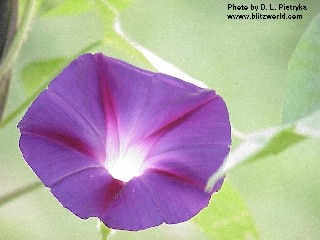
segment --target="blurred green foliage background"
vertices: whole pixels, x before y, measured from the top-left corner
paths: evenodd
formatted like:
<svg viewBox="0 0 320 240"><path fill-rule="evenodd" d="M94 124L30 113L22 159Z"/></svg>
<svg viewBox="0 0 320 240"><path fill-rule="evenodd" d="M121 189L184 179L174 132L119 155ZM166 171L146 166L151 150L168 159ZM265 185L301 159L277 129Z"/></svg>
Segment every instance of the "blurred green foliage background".
<svg viewBox="0 0 320 240"><path fill-rule="evenodd" d="M39 1L37 13L27 39L12 70L13 74L5 116L9 116L28 99L32 99L62 68L80 53L101 51L107 55L122 59L142 67L153 68L140 53L113 30L113 22L117 14L124 32L132 39L193 77L202 81L223 96L228 106L233 127L238 130L247 133L263 128L273 127L281 124L284 101L288 87L287 74L289 60L307 27L320 11L320 2L316 0L302 1L290 1L268 0L267 3L303 4L309 9L303 12L303 20L228 20L226 14L235 13L227 10L227 3L243 4L247 5L265 3L267 1L247 0L240 1L204 0L141 0L125 1L49 0ZM320 156L319 139L306 139L280 153L249 164L245 164L234 170L227 177L246 202L262 239L319 239L320 233ZM37 190L0 207L0 239L101 239L94 219L83 221L73 215L59 204L45 187ZM22 116L23 111L13 117L12 121L0 129L0 196L38 180L23 159L18 148L19 133L16 126ZM22 15L26 0L20 0L20 11ZM228 239L251 239L233 235ZM233 149L241 141L235 137ZM131 239L128 235L114 239ZM159 239L149 235L149 239Z"/></svg>

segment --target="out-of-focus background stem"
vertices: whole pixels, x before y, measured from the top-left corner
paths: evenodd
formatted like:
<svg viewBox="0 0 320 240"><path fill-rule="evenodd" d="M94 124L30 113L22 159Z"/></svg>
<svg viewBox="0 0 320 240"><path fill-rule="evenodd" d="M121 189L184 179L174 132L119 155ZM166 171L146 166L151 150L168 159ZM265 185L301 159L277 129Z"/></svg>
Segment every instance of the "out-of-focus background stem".
<svg viewBox="0 0 320 240"><path fill-rule="evenodd" d="M40 182L34 182L26 186L21 187L21 188L14 191L8 194L1 197L0 198L0 207L1 207L7 203L8 203L13 200L35 190L40 188L40 187L44 185Z"/></svg>
<svg viewBox="0 0 320 240"><path fill-rule="evenodd" d="M0 59L1 64L12 42L14 35L16 31L17 22L18 8L18 0L6 0L0 2ZM5 104L7 97L9 86L11 76L10 71L6 71L0 80L0 121L2 120Z"/></svg>

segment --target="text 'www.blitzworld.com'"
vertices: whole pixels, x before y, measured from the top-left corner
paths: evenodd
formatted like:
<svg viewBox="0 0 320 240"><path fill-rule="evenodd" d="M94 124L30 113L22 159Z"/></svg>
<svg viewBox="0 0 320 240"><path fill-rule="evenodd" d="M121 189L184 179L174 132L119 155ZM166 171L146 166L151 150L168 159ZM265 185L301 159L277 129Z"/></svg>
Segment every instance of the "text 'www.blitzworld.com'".
<svg viewBox="0 0 320 240"><path fill-rule="evenodd" d="M303 14L297 14L302 12L307 11L307 6L299 4L295 5L283 4L258 4L241 5L229 3L227 6L227 10L231 12L243 12L247 11L247 14L243 13L239 14L227 14L227 18L233 20L276 20L285 19L300 20L303 18Z"/></svg>

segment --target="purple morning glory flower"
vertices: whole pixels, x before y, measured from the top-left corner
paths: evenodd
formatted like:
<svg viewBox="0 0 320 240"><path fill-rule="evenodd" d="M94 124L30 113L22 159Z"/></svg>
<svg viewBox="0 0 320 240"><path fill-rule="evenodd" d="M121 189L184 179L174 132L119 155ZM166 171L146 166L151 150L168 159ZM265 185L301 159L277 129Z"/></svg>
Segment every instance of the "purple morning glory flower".
<svg viewBox="0 0 320 240"><path fill-rule="evenodd" d="M122 61L99 54L86 54L81 56L64 69L34 101L19 124L21 133L20 146L24 158L41 180L61 203L65 207L81 218L97 217L109 227L114 229L137 230L159 225L164 222L171 224L188 220L206 206L212 194L220 188L222 179L209 194L205 190L207 180L222 164L229 151L229 146L231 141L229 117L225 103L214 91L200 88L170 76L140 69Z"/></svg>

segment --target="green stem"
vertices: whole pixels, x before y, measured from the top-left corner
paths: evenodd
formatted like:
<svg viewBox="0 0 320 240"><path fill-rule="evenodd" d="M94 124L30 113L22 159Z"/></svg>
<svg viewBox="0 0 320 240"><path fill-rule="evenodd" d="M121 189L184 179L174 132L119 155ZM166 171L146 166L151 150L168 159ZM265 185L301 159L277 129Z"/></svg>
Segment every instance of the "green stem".
<svg viewBox="0 0 320 240"><path fill-rule="evenodd" d="M1 82L5 74L9 72L18 55L23 43L27 37L27 33L31 25L33 17L34 17L36 10L36 0L29 0L27 3L26 7L25 12L21 21L20 25L11 45L7 52L4 56L1 62L0 67L0 80Z"/></svg>
<svg viewBox="0 0 320 240"><path fill-rule="evenodd" d="M238 130L233 127L232 128L232 132L231 130L232 134L233 135L242 140L245 140L247 138L246 134Z"/></svg>
<svg viewBox="0 0 320 240"><path fill-rule="evenodd" d="M44 185L40 182L34 182L36 183L32 183L26 186L16 190L8 194L1 197L0 198L0 207L13 200L24 195L33 191L39 188Z"/></svg>
<svg viewBox="0 0 320 240"><path fill-rule="evenodd" d="M100 231L101 235L102 238L100 239L105 240L109 240L112 233L112 229L111 229L104 225L106 224L102 223L104 222L98 221L98 225L97 226Z"/></svg>

